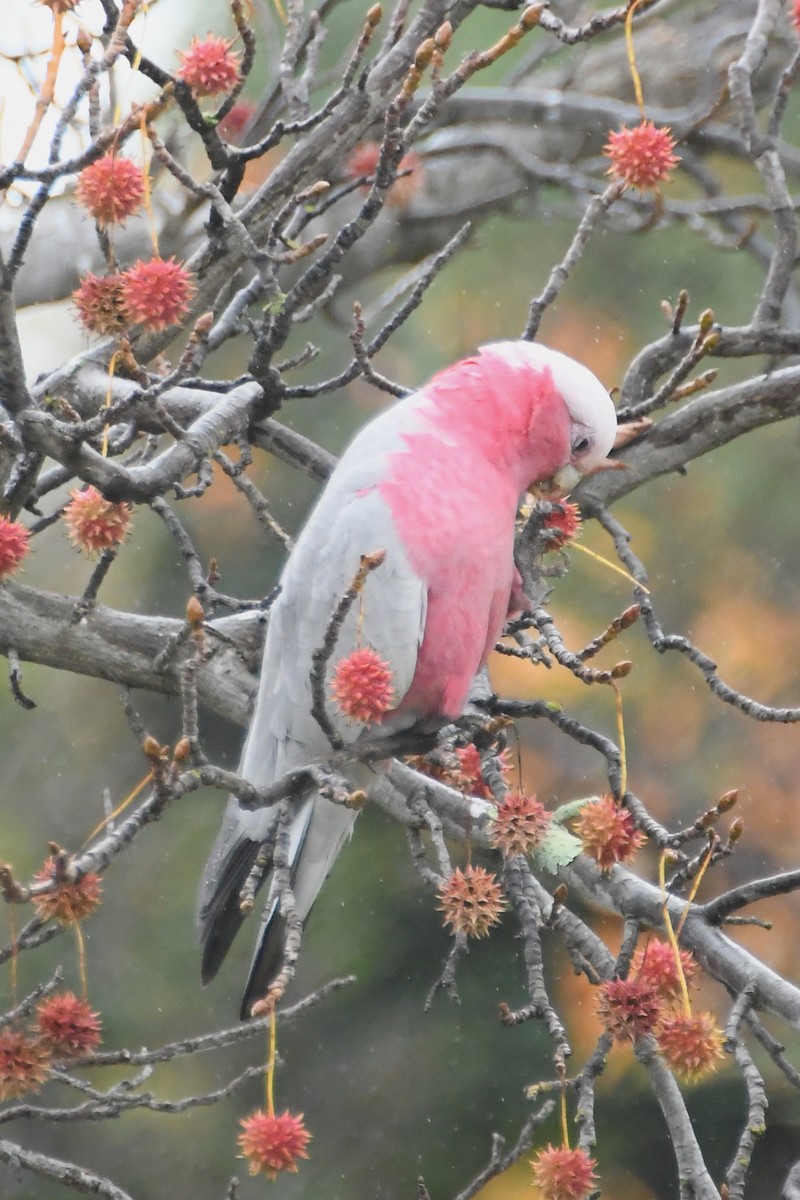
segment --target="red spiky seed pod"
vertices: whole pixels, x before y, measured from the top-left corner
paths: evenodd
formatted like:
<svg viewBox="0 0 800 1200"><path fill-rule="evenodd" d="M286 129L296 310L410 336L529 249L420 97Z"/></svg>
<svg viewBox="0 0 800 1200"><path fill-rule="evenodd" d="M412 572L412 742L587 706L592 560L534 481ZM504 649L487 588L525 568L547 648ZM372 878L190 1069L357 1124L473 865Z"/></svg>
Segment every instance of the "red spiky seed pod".
<svg viewBox="0 0 800 1200"><path fill-rule="evenodd" d="M678 999L682 992L681 982L674 951L669 944L653 937L642 947L637 950L632 960L631 974L654 989L666 1000ZM699 964L687 950L679 950L683 977L688 986L699 973Z"/></svg>
<svg viewBox="0 0 800 1200"><path fill-rule="evenodd" d="M558 501L558 507L564 511L555 511L544 518L543 528L548 531L549 536L546 550L559 549L580 535L582 522L579 506L573 503L565 501Z"/></svg>
<svg viewBox="0 0 800 1200"><path fill-rule="evenodd" d="M484 780L481 755L477 748L472 742L465 746L456 748L455 753L459 766L457 774L461 782L455 785L460 790L467 791L471 794L482 798L491 799L491 793Z"/></svg>
<svg viewBox="0 0 800 1200"><path fill-rule="evenodd" d="M45 921L54 920L66 925L83 919L95 911L101 901L101 876L91 873L86 873L74 882L59 882L54 890L32 896L32 901L40 918ZM57 871L56 864L53 859L48 859L34 875L35 882L50 882L57 879Z"/></svg>
<svg viewBox="0 0 800 1200"><path fill-rule="evenodd" d="M551 824L551 815L545 807L535 796L522 793L515 793L508 796L498 808L489 830L489 836L491 843L507 857L519 854L528 855L542 842Z"/></svg>
<svg viewBox="0 0 800 1200"><path fill-rule="evenodd" d="M109 225L123 223L141 207L145 196L145 184L142 168L131 159L111 153L102 157L82 170L78 176L76 194L79 201L91 214L99 225L104 228Z"/></svg>
<svg viewBox="0 0 800 1200"><path fill-rule="evenodd" d="M535 1183L541 1194L542 1200L584 1200L595 1188L597 1177L594 1170L596 1163L585 1150L579 1147L574 1149L549 1145L539 1152L531 1162Z"/></svg>
<svg viewBox="0 0 800 1200"><path fill-rule="evenodd" d="M453 786L470 795L489 800L493 800L493 793L484 778L482 756L473 742L456 749L455 753L459 763L459 774L462 782L454 782ZM494 755L494 764L503 780L509 774L508 753L504 750Z"/></svg>
<svg viewBox="0 0 800 1200"><path fill-rule="evenodd" d="M610 176L642 191L656 188L660 184L669 182L671 170L681 161L673 153L675 142L668 127L656 127L653 122L643 120L639 125L610 133L604 152L612 162L607 172Z"/></svg>
<svg viewBox="0 0 800 1200"><path fill-rule="evenodd" d="M688 1083L693 1083L706 1074L715 1070L723 1054L724 1035L717 1025L714 1017L709 1011L695 1015L678 1014L664 1019L657 1035L659 1050L672 1071Z"/></svg>
<svg viewBox="0 0 800 1200"><path fill-rule="evenodd" d="M407 760L410 765L422 773L430 776L467 795L489 800L493 800L493 793L484 778L482 757L474 743L451 750L439 749L431 755L411 756ZM503 750L493 755L493 764L504 780L509 771L507 751Z"/></svg>
<svg viewBox="0 0 800 1200"><path fill-rule="evenodd" d="M439 888L440 908L444 915L445 924L449 925L455 933L462 933L470 937L482 937L487 935L491 927L498 923L506 906L500 885L494 875L483 868L468 865L463 872L458 867L453 873Z"/></svg>
<svg viewBox="0 0 800 1200"><path fill-rule="evenodd" d="M122 295L125 312L132 323L142 323L148 330L158 331L178 323L189 309L189 302L194 291L194 285L191 274L174 257L167 260L157 257L147 261L140 261L122 274Z"/></svg>
<svg viewBox="0 0 800 1200"><path fill-rule="evenodd" d="M36 1031L52 1055L72 1058L79 1057L93 1050L101 1042L101 1027L98 1013L94 1012L88 1002L68 991L50 996L38 1005L36 1011Z"/></svg>
<svg viewBox="0 0 800 1200"><path fill-rule="evenodd" d="M331 688L332 699L346 716L365 724L379 724L386 713L392 708L394 701L393 674L390 666L371 648L356 649L337 663L334 670Z"/></svg>
<svg viewBox="0 0 800 1200"><path fill-rule="evenodd" d="M37 1040L10 1028L0 1031L0 1102L39 1088L47 1077L48 1053L46 1047Z"/></svg>
<svg viewBox="0 0 800 1200"><path fill-rule="evenodd" d="M380 143L373 141L361 141L350 152L345 161L344 168L345 174L348 179L354 180L374 174L380 157Z"/></svg>
<svg viewBox="0 0 800 1200"><path fill-rule="evenodd" d="M387 206L402 209L407 208L424 185L424 166L422 158L414 151L408 151L398 163L397 171L400 176L390 187L386 200ZM380 143L373 141L364 141L357 144L347 157L344 168L346 178L353 180L371 176L375 173L380 158L381 148ZM367 192L369 185L364 185L363 190Z"/></svg>
<svg viewBox="0 0 800 1200"><path fill-rule="evenodd" d="M486 799L492 799L492 793L485 781L481 754L472 742L465 746L457 747L454 752L454 763L452 769L443 769L435 775L449 785L466 794Z"/></svg>
<svg viewBox="0 0 800 1200"><path fill-rule="evenodd" d="M79 286L73 293L72 298L80 319L86 330L105 336L112 336L122 331L129 324L124 307L122 288L122 274L116 273L105 276L98 276L90 272L83 277Z"/></svg>
<svg viewBox="0 0 800 1200"><path fill-rule="evenodd" d="M182 61L177 74L191 89L196 96L211 96L230 91L240 80L240 60L238 55L231 50L232 41L209 33L204 39L193 38L188 50L179 52Z"/></svg>
<svg viewBox="0 0 800 1200"><path fill-rule="evenodd" d="M256 106L252 101L241 99L235 103L227 114L219 123L217 127L218 132L227 140L235 145L239 145L245 132L256 113Z"/></svg>
<svg viewBox="0 0 800 1200"><path fill-rule="evenodd" d="M69 538L76 547L91 557L120 545L127 535L133 515L130 506L124 502L110 502L92 484L81 490L74 489L70 492L71 500L64 510L63 518L69 530Z"/></svg>
<svg viewBox="0 0 800 1200"><path fill-rule="evenodd" d="M616 863L624 863L629 861L646 840L645 836L638 830L628 809L618 804L611 795L607 793L597 801L586 804L574 822L575 832L582 841L584 852L596 861L601 870L608 871Z"/></svg>
<svg viewBox="0 0 800 1200"><path fill-rule="evenodd" d="M0 581L17 571L29 550L29 544L30 532L20 523L0 515Z"/></svg>
<svg viewBox="0 0 800 1200"><path fill-rule="evenodd" d="M398 177L389 189L386 202L389 207L401 210L408 208L417 195L423 189L425 178L425 171L423 159L419 154L412 150L405 154L398 165Z"/></svg>
<svg viewBox="0 0 800 1200"><path fill-rule="evenodd" d="M287 1111L281 1114L272 1114L259 1110L240 1121L243 1131L237 1140L243 1157L249 1160L249 1171L252 1176L263 1172L274 1182L278 1173L284 1171L297 1172L299 1159L307 1158L306 1148L312 1137L304 1125L303 1114L294 1114Z"/></svg>
<svg viewBox="0 0 800 1200"><path fill-rule="evenodd" d="M647 983L635 978L620 979L615 977L599 987L597 997L597 1014L605 1029L618 1041L632 1041L645 1034L653 1033L659 1025L663 1014L662 1000L657 991Z"/></svg>

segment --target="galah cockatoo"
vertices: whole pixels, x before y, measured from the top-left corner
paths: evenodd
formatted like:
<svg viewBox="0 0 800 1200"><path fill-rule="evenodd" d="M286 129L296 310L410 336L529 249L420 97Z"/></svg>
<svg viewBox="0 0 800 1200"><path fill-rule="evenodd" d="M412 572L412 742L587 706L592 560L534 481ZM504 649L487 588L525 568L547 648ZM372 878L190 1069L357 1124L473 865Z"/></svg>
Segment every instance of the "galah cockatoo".
<svg viewBox="0 0 800 1200"><path fill-rule="evenodd" d="M520 498L528 488L539 486L552 496L564 496L585 472L601 464L614 444L617 417L607 391L588 369L562 354L524 341L506 341L484 346L479 353L439 372L425 387L394 404L365 427L345 451L290 555L270 614L257 700L238 773L261 788L292 770L330 755L330 742L312 713L311 655L322 646L335 607L352 582L363 554L385 550L384 562L368 575L361 595L342 625L330 666L359 647L371 647L391 667L396 704L380 724L367 732L398 731L430 719L451 720L460 717L475 674L485 665L512 606L519 606L521 587L513 556L516 515ZM242 921L239 896L261 846L274 835L278 806L246 811L231 797L202 881L199 900L204 983L214 977ZM353 810L310 793L299 804L292 823L289 854L297 912L304 920L356 818ZM242 1006L243 1017L264 993L280 962L284 928L277 897L269 896ZM357 740L366 727L345 717L328 701L329 715L344 742Z"/></svg>

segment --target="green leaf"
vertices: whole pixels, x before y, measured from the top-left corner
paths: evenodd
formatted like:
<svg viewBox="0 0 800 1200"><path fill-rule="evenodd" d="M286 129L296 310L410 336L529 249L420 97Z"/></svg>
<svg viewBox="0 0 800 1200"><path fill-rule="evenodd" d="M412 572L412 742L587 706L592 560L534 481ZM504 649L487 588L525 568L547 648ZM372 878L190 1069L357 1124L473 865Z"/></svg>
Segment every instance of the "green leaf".
<svg viewBox="0 0 800 1200"><path fill-rule="evenodd" d="M533 858L534 867L545 871L551 874L556 874L561 867L569 865L582 852L582 845L579 839L557 824L552 824L544 839L536 849Z"/></svg>
<svg viewBox="0 0 800 1200"><path fill-rule="evenodd" d="M272 316L279 316L283 310L286 299L286 293L281 293L263 307L265 312Z"/></svg>
<svg viewBox="0 0 800 1200"><path fill-rule="evenodd" d="M567 821L578 815L581 810L588 804L597 803L601 797L593 796L572 801L560 806L552 813L552 822L562 826Z"/></svg>

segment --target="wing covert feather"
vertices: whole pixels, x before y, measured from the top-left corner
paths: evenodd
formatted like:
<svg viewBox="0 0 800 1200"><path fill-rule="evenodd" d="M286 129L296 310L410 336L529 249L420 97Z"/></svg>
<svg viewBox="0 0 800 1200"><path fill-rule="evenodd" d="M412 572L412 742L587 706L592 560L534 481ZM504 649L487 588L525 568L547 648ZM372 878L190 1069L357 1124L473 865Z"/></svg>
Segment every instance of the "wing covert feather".
<svg viewBox="0 0 800 1200"><path fill-rule="evenodd" d="M257 785L270 782L287 771L327 752L328 742L311 712L312 700L310 678L312 653L321 645L333 611L355 575L362 555L383 548L386 560L366 579L362 599L354 604L342 626L328 669L328 679L336 661L356 648L361 619L361 645L370 646L392 666L398 703L410 686L424 632L427 607L427 587L412 568L389 511L375 487L336 497L340 502L332 514L330 504L316 510L300 538L283 575L280 594L271 612L257 704L242 762L242 774ZM364 726L345 718L329 703L328 714L344 741L356 740Z"/></svg>

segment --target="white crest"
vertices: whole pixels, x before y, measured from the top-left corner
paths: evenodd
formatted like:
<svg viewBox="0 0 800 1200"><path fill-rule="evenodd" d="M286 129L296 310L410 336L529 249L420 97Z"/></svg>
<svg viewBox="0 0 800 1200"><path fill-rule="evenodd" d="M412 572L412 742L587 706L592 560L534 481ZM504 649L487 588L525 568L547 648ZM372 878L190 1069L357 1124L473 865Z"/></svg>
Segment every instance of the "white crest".
<svg viewBox="0 0 800 1200"><path fill-rule="evenodd" d="M566 405L573 423L586 429L592 440L592 450L581 458L580 468L584 471L605 459L613 446L617 429L616 412L608 391L591 371L580 363L564 354L538 343L517 340L489 343L485 349L501 349L508 362L522 369L548 367L552 373L554 382Z"/></svg>

